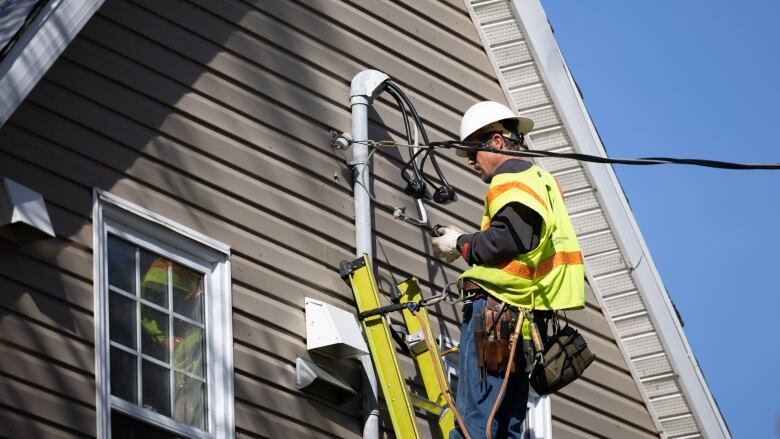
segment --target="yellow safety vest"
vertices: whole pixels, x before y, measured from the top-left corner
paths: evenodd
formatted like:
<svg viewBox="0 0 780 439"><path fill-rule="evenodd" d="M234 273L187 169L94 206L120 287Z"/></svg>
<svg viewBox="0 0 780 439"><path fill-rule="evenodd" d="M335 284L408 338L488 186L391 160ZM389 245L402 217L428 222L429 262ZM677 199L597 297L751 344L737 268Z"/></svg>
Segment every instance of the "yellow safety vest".
<svg viewBox="0 0 780 439"><path fill-rule="evenodd" d="M201 369L203 358L203 348L198 348L203 338L203 331L195 331L184 337L174 337L173 366L197 374ZM164 291L167 295L168 283L168 271L170 262L162 258L157 258L142 277L142 288ZM185 270L173 265L171 270L173 286L187 292L187 297L191 296L196 297L202 294L202 287L199 283L199 279L184 275ZM158 322L149 316L142 316L141 326L143 331L157 343L167 343L166 332L158 326Z"/></svg>
<svg viewBox="0 0 780 439"><path fill-rule="evenodd" d="M532 165L529 169L518 173L507 173L495 175L485 196L481 230L487 229L493 216L509 203L521 203L537 212L543 220L543 225L539 245L528 254L520 254L508 261L497 265L474 265L460 276L472 280L498 299L514 306L547 310L584 308L584 267L579 245L565 207L560 187L554 177L536 165Z"/></svg>

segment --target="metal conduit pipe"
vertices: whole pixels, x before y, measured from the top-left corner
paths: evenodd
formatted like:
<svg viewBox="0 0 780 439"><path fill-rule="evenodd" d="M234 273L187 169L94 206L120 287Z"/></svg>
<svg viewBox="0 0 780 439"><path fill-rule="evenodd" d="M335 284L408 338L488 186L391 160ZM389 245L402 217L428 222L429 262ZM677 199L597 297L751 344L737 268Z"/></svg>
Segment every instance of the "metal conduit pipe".
<svg viewBox="0 0 780 439"><path fill-rule="evenodd" d="M373 267L373 255L372 212L371 198L369 194L370 170L368 161L369 155L369 147L365 142L368 138L368 108L376 97L382 90L385 83L390 78L385 74L375 70L363 70L353 78L351 85L350 100L352 116L353 155L351 163L353 170L355 210L356 245L356 256L361 257L366 254ZM363 403L365 418L363 433L363 439L379 439L379 417L377 380L370 355L363 355L360 359L365 374L363 378Z"/></svg>

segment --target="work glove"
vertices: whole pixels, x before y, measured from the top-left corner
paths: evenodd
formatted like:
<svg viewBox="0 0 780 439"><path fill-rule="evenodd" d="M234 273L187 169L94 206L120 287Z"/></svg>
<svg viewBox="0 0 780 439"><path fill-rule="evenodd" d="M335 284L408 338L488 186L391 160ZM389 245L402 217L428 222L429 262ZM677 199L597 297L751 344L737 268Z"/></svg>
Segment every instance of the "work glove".
<svg viewBox="0 0 780 439"><path fill-rule="evenodd" d="M448 262L453 262L461 256L457 248L457 238L465 233L458 228L452 225L447 226L438 226L436 230L437 236L432 237L431 240L435 256Z"/></svg>

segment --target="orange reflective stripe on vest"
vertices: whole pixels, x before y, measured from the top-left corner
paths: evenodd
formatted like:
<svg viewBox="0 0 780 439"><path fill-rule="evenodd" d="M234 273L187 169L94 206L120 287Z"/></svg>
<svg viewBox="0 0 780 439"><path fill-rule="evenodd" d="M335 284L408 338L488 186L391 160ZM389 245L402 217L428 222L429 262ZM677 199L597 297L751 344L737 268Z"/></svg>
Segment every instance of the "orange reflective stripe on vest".
<svg viewBox="0 0 780 439"><path fill-rule="evenodd" d="M565 264L570 265L583 264L582 256L580 252L559 252L541 261L535 269L523 263L513 260L498 266L499 269L509 274L530 280L543 276L551 272L557 266Z"/></svg>
<svg viewBox="0 0 780 439"><path fill-rule="evenodd" d="M473 281L497 299L518 307L552 310L561 309L579 309L584 307L584 267L580 247L566 210L560 186L553 176L535 165L523 172L495 175L484 200L481 230L486 230L495 214L510 203L519 203L537 213L544 223L537 247L529 252L516 255L507 261L496 265L474 264L460 276Z"/></svg>
<svg viewBox="0 0 780 439"><path fill-rule="evenodd" d="M511 181L509 182L492 187L485 196L486 205L490 205L494 198L509 190L517 189L527 193L536 199L546 210L547 204L544 199L528 186L526 184L516 181Z"/></svg>

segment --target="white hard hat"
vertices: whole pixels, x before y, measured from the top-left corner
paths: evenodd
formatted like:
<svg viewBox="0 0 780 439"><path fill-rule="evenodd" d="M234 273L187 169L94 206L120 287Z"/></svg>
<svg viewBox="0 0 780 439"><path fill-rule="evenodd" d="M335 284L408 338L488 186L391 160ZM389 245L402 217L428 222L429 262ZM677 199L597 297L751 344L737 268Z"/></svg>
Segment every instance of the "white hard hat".
<svg viewBox="0 0 780 439"><path fill-rule="evenodd" d="M460 140L464 141L470 136L481 131L497 131L502 133L506 133L508 138L511 132L507 129L515 128L517 134L525 135L533 129L533 121L528 118L517 116L509 107L493 101L484 101L473 105L463 115L460 126ZM458 156L466 156L467 152L463 150L457 150Z"/></svg>

